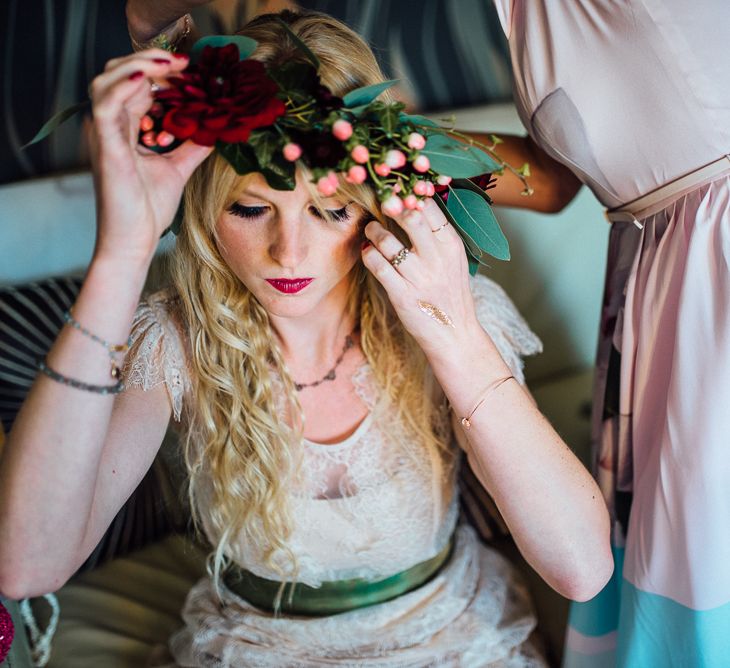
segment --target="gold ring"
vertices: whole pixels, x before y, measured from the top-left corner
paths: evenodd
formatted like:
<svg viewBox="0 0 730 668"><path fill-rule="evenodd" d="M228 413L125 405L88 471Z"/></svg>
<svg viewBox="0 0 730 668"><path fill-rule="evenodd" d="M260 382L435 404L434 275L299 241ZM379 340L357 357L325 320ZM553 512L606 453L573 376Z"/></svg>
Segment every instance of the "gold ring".
<svg viewBox="0 0 730 668"><path fill-rule="evenodd" d="M410 252L410 250L404 247L389 261L391 265L396 268L406 259Z"/></svg>
<svg viewBox="0 0 730 668"><path fill-rule="evenodd" d="M434 233L435 233L441 230L446 227L450 224L449 221L446 221L446 222L437 228L431 231Z"/></svg>

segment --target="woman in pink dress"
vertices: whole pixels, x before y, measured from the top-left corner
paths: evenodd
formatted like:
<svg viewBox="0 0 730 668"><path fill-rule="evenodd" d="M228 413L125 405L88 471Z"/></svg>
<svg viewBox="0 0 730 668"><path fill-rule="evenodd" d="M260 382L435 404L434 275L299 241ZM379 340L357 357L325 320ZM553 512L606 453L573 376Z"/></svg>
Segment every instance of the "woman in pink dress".
<svg viewBox="0 0 730 668"><path fill-rule="evenodd" d="M564 170L566 166L605 204L612 225L600 334L594 408L594 468L612 514L616 569L613 580L596 599L572 608L565 661L567 666L725 666L730 649L730 531L730 459L727 455L730 413L725 407L730 396L730 144L730 73L726 52L730 29L730 3L714 0L697 3L661 0L542 2L495 0L508 39L515 77L515 102L531 139L507 142L505 155L515 163L531 151L538 199L528 205L545 210L557 209L571 198L579 183ZM497 203L519 205L517 190L505 177L493 194Z"/></svg>

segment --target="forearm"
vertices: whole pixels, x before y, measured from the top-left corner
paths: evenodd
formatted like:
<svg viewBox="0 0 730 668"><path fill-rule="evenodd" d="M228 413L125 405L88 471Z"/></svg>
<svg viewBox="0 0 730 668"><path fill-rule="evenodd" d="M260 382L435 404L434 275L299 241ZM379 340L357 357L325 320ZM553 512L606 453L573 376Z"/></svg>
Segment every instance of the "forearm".
<svg viewBox="0 0 730 668"><path fill-rule="evenodd" d="M23 573L56 572L61 576L77 566L92 506L96 480L115 395L103 395L73 388L39 374L15 421L0 463L0 568L5 574L12 573L16 581L25 580ZM72 313L85 328L110 342L121 343L127 340L133 315L144 281L147 265L100 260L92 263ZM111 360L103 347L67 325L62 330L47 357L47 366L63 375L94 385L112 386L116 381L110 375Z"/></svg>
<svg viewBox="0 0 730 668"><path fill-rule="evenodd" d="M551 586L564 595L576 599L591 598L608 579L611 565L608 515L599 489L589 474L539 411L528 393L513 379L501 384L488 394L471 419L468 431L459 424L455 426L473 469L498 506L525 558ZM431 365L458 418L468 415L484 395L485 388L498 379L508 377L510 372L487 334L475 328L474 332L440 356L430 356Z"/></svg>
<svg viewBox="0 0 730 668"><path fill-rule="evenodd" d="M530 177L526 180L533 191L532 195L524 195L525 185L515 174L507 170L497 178L496 186L488 192L496 205L524 208L546 213L554 213L560 211L573 200L581 186L581 181L564 165L554 160L534 143L530 137L500 134L501 143L495 149L502 159L517 169L527 162L530 168ZM490 135L476 132L466 133L481 144L492 145Z"/></svg>

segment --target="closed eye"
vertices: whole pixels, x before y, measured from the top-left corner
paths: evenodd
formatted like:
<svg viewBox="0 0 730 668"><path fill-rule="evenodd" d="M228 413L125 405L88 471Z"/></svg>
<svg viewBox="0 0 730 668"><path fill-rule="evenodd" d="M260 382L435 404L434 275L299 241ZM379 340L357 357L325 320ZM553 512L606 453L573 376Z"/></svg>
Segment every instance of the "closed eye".
<svg viewBox="0 0 730 668"><path fill-rule="evenodd" d="M245 206L237 202L233 202L230 206L228 210L231 214L238 216L245 219L253 219L262 215L267 211L268 207L262 206Z"/></svg>
<svg viewBox="0 0 730 668"><path fill-rule="evenodd" d="M348 209L349 204L339 209L324 209L324 216L321 211L315 207L311 207L310 212L316 217L322 219L327 219L333 222L340 222L348 220L350 217L350 213Z"/></svg>

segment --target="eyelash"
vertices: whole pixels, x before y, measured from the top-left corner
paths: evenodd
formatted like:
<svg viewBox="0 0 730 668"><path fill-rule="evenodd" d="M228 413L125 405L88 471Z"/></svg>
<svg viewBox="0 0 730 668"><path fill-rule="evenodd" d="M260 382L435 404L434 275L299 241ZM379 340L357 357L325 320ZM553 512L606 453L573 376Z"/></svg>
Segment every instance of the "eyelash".
<svg viewBox="0 0 730 668"><path fill-rule="evenodd" d="M254 219L259 217L265 213L268 207L258 206L245 206L235 201L228 209L230 213L239 217L246 219ZM333 222L342 222L348 220L350 216L346 206L335 210L326 210L326 217ZM323 219L325 218L317 208L312 207L311 212L318 218Z"/></svg>

